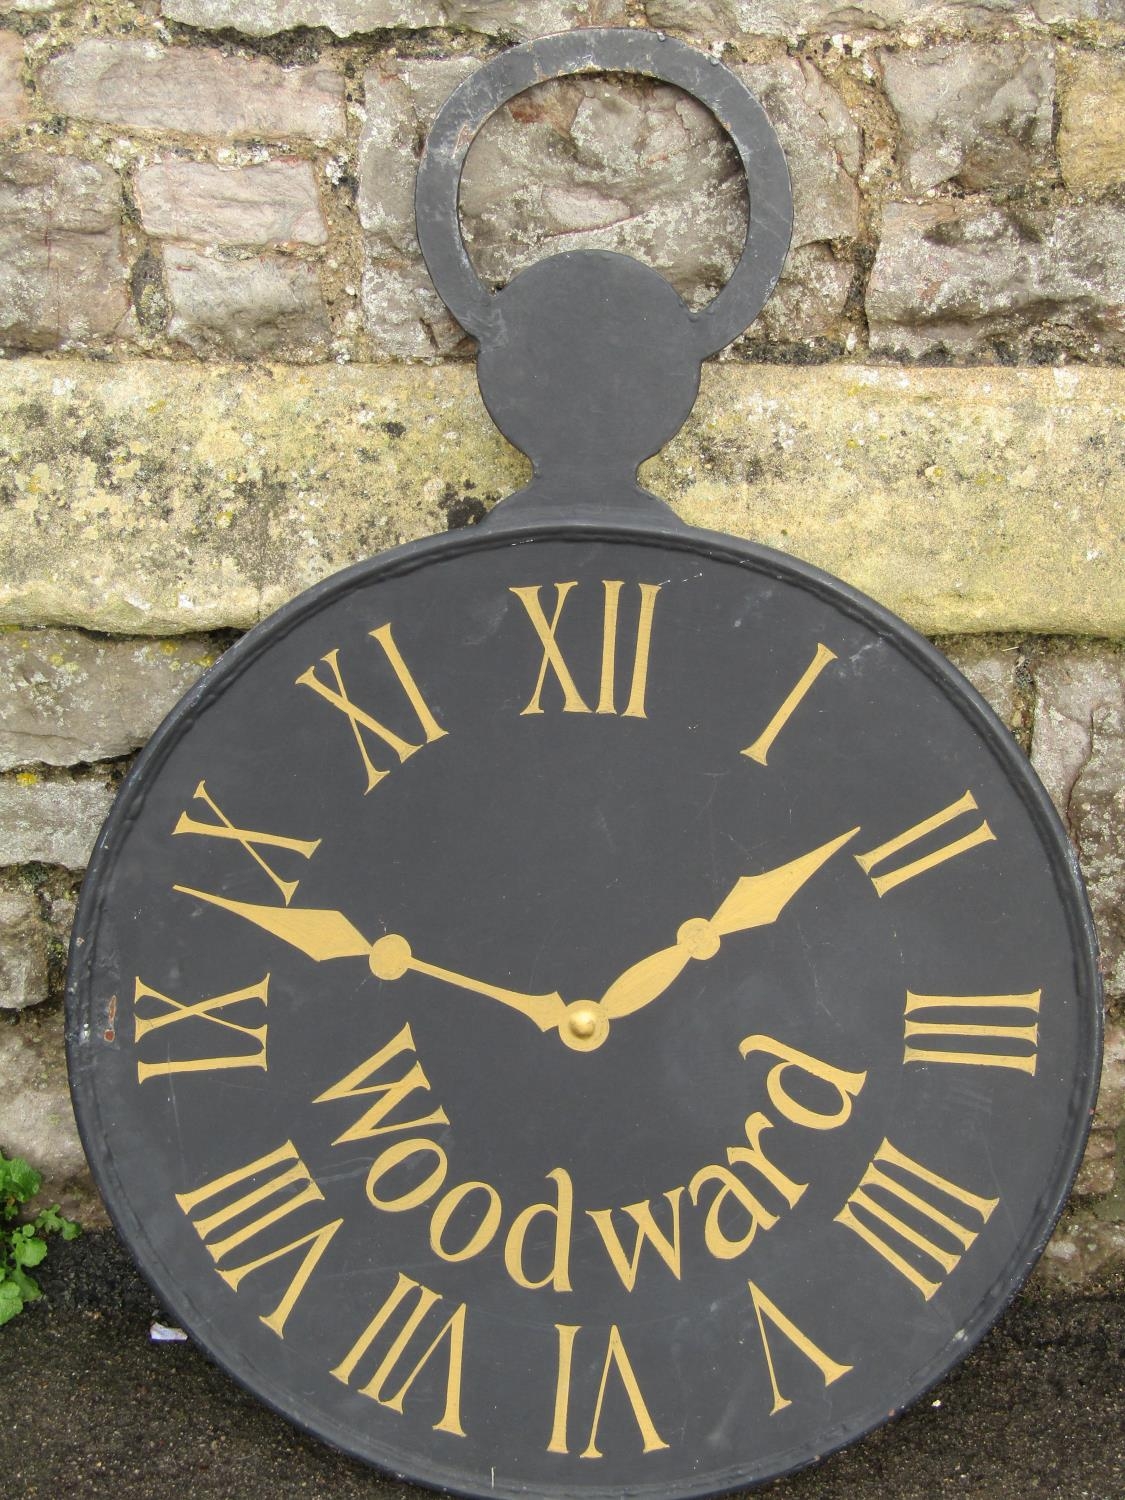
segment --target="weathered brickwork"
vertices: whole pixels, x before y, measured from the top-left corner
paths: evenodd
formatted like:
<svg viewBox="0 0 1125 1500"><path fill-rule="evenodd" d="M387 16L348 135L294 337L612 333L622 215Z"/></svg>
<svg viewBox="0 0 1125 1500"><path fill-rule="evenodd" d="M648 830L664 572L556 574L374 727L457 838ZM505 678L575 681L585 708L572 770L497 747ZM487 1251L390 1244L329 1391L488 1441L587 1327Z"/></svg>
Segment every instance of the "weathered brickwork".
<svg viewBox="0 0 1125 1500"><path fill-rule="evenodd" d="M98 242L62 247L82 263L63 288L48 286L37 213L19 192L0 200L6 271L0 290L0 346L16 351L76 348L215 359L264 355L287 360L438 360L471 352L431 289L412 237L412 186L417 147L443 98L498 43L583 24L651 24L720 52L759 95L788 153L796 202L796 233L776 300L733 351L734 358L1120 363L1125 333L1122 202L1125 191L1125 7L1120 0L870 0L851 6L740 0L568 0L516 5L503 0L168 0L160 7L113 0L87 35L81 11L29 0L0 38L0 174L107 172ZM496 114L469 155L461 201L473 260L486 278L500 283L541 252L593 244L627 251L659 267L694 305L714 294L738 256L747 212L742 178L728 141L708 114L668 88L587 80L541 85ZM184 268L183 247L215 263Z"/></svg>
<svg viewBox="0 0 1125 1500"><path fill-rule="evenodd" d="M623 0L481 0L361 0L242 0L165 0L164 13L172 18L205 28L233 28L255 36L270 35L296 26L325 27L342 38L386 28L458 28L518 40L584 25L621 25L628 14Z"/></svg>
<svg viewBox="0 0 1125 1500"><path fill-rule="evenodd" d="M1052 147L1052 120L1055 77L1053 50L1049 43L1037 39L1018 42L944 44L881 56L885 88L902 130L897 154L905 190L918 195L949 181L970 191L1021 186L1030 181L1050 181L1056 167Z"/></svg>
<svg viewBox="0 0 1125 1500"><path fill-rule="evenodd" d="M1125 1258L1125 677L1125 454L1125 0L277 0L7 0L0 36L0 507L0 1148L30 1156L65 1203L95 1222L99 1213L69 1109L62 1049L61 982L79 878L127 761L231 637L334 568L405 539L476 519L526 471L487 421L465 362L473 348L428 283L413 228L417 152L438 107L460 80L507 43L581 25L647 25L713 50L758 94L787 151L796 204L793 245L773 302L706 376L693 420L644 475L691 522L732 530L816 561L872 592L937 638L1030 753L1064 820L1087 880L1103 953L1109 1015L1102 1095L1072 1208L1049 1248L1045 1273L1082 1286ZM465 240L482 278L499 285L540 256L586 245L624 251L659 267L692 306L706 302L729 275L745 234L746 192L731 144L704 109L664 86L585 78L540 85L494 115L469 154L460 199Z"/></svg>
<svg viewBox="0 0 1125 1500"><path fill-rule="evenodd" d="M944 353L972 357L997 349L1045 351L1056 356L1074 334L1087 340L1093 352L1125 352L1125 207L1109 204L1042 209L1002 206L974 197L958 203L890 204L885 214L880 245L868 289L867 312L873 351L910 356Z"/></svg>
<svg viewBox="0 0 1125 1500"><path fill-rule="evenodd" d="M118 177L103 164L33 149L10 152L0 159L0 340L23 349L47 349L115 334L125 319L129 306L120 222L122 203Z"/></svg>
<svg viewBox="0 0 1125 1500"><path fill-rule="evenodd" d="M259 166L228 167L174 159L161 160L136 172L135 194L143 228L154 238L187 241L206 246L323 245L328 237L311 163L276 160Z"/></svg>
<svg viewBox="0 0 1125 1500"><path fill-rule="evenodd" d="M53 58L39 73L39 88L46 105L57 114L140 131L211 135L226 138L271 138L304 137L325 143L343 135L342 77L330 66L280 68L264 60L230 57L208 49L166 48L156 43L97 39L82 42L73 50Z"/></svg>

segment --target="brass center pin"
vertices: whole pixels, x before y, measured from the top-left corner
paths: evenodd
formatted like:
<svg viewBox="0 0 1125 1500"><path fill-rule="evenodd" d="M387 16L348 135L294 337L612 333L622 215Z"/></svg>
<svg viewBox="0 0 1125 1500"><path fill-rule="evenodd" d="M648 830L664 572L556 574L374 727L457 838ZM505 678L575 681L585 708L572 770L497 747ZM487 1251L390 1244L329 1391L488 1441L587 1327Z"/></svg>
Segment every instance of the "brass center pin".
<svg viewBox="0 0 1125 1500"><path fill-rule="evenodd" d="M567 1006L559 1031L561 1038L565 1044L575 1050L588 1051L596 1049L606 1040L609 1032L609 1021L600 1005L590 1000L578 1000Z"/></svg>

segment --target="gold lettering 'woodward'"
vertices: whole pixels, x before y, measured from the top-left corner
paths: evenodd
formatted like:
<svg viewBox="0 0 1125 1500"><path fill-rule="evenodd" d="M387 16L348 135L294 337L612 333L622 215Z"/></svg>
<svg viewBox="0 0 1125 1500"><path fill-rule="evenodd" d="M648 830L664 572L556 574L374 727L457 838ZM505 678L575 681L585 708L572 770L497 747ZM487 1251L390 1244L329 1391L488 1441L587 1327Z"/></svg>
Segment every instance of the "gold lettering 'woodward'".
<svg viewBox="0 0 1125 1500"><path fill-rule="evenodd" d="M388 1123L388 1117L413 1093L419 1090L429 1092L431 1086L417 1059L399 1079L378 1083L371 1082L371 1078L403 1053L415 1054L415 1045L410 1026L406 1023L391 1041L338 1082L316 1097L313 1102L318 1103L375 1096L375 1102L367 1108L357 1121L334 1139L333 1144L369 1138L399 1130L422 1129L432 1125L449 1123L447 1114L440 1108L427 1115Z"/></svg>
<svg viewBox="0 0 1125 1500"><path fill-rule="evenodd" d="M246 1276L301 1249L305 1251L277 1305L259 1319L282 1339L287 1318L343 1221L342 1217L329 1221L318 1211L319 1224L297 1238L272 1248L248 1261L231 1264L233 1253L250 1240L277 1238L269 1233L273 1226L313 1204L323 1202L324 1196L290 1139L274 1151L221 1176L195 1190L175 1195L175 1200L206 1247L222 1279L236 1292ZM203 1205L209 1205L207 1212L192 1218ZM263 1206L280 1197L280 1203Z"/></svg>
<svg viewBox="0 0 1125 1500"><path fill-rule="evenodd" d="M289 904L299 885L297 880L285 881L261 853L262 848L276 849L298 854L306 860L310 859L320 845L321 840L306 841L275 834L236 827L208 792L205 781L200 780L193 795L194 800L202 801L218 821L205 822L191 816L186 810L182 812L173 831L173 835L187 834L237 842L270 879L281 894L285 905Z"/></svg>
<svg viewBox="0 0 1125 1500"><path fill-rule="evenodd" d="M621 1211L633 1219L636 1229L632 1254L628 1257L614 1224L612 1210L588 1210L587 1215L596 1225L615 1270L629 1292L635 1287L643 1246L649 1242L677 1280L681 1277L680 1202L684 1189L679 1187L663 1195L671 1209L671 1237L656 1224L652 1208L648 1201L627 1206Z"/></svg>
<svg viewBox="0 0 1125 1500"><path fill-rule="evenodd" d="M245 1007L256 1004L264 1009L268 1002L269 974L255 985L189 1003L183 1003L144 984L139 977L135 981L134 999L135 1041L139 1044L141 1039L174 1025L184 1024L184 1031L175 1033L174 1038L161 1038L165 1043L183 1049L178 1057L166 1056L158 1061L137 1061L138 1082L173 1074L245 1068L267 1069L267 1025L253 1026L222 1013L238 1006L237 1015L246 1016ZM235 1033L247 1039L251 1045L242 1044L239 1051L222 1055L182 1056L201 1045L214 1046L211 1030L205 1027L214 1027L222 1033ZM223 1035L224 1046L231 1046L230 1035ZM165 1008L154 1013L150 1001Z"/></svg>
<svg viewBox="0 0 1125 1500"><path fill-rule="evenodd" d="M708 1251L717 1259L733 1259L747 1251L758 1232L771 1230L778 1221L781 1209L773 1212L761 1201L762 1185L756 1182L752 1186L733 1168L744 1166L755 1172L782 1197L789 1208L795 1207L809 1184L796 1182L768 1159L760 1144L761 1134L774 1125L763 1112L755 1111L743 1123L749 1147L729 1147L726 1154L729 1166L709 1165L697 1171L688 1186L693 1205L699 1205L705 1186L717 1183L718 1189L706 1212L704 1224L704 1242ZM732 1238L728 1231L736 1207L746 1215L745 1227L739 1236Z"/></svg>
<svg viewBox="0 0 1125 1500"><path fill-rule="evenodd" d="M767 1074L766 1085L771 1102L780 1114L792 1123L811 1129L822 1130L839 1128L850 1118L853 1098L861 1091L866 1080L866 1072L849 1072L824 1062L787 1044L761 1034L745 1038L738 1049L744 1058L759 1053L778 1058L778 1062ZM791 1069L821 1082L835 1095L836 1107L829 1112L814 1110L802 1104L789 1093L785 1085L785 1076Z"/></svg>
<svg viewBox="0 0 1125 1500"><path fill-rule="evenodd" d="M926 854L879 874L870 874L910 845L925 840L930 833L965 814L977 810L977 804L971 791L967 791L962 797L942 810L868 852L854 856L858 864L870 877L877 894L881 897L894 888L996 837L987 822L983 820L967 834Z"/></svg>
<svg viewBox="0 0 1125 1500"><path fill-rule="evenodd" d="M358 1390L382 1406L402 1415L405 1399L418 1376L443 1345L446 1368L445 1398L442 1413L432 1425L434 1430L465 1437L461 1414L461 1400L467 1305L459 1304L430 1340L409 1369L403 1372L412 1345L429 1315L442 1300L440 1295L399 1271L395 1285L344 1358L329 1373L347 1386L358 1366L375 1345L378 1364ZM394 1334L390 1333L401 1311L407 1313Z"/></svg>
<svg viewBox="0 0 1125 1500"><path fill-rule="evenodd" d="M669 1445L661 1437L650 1414L618 1327L615 1323L610 1328L586 1446L579 1455L585 1459L600 1459L603 1455L597 1445L604 1400L611 1370L615 1371L627 1397L640 1434L644 1453L667 1449ZM569 1454L569 1419L572 1396L574 1347L583 1325L555 1325L558 1338L556 1391L552 1426L547 1453Z"/></svg>
<svg viewBox="0 0 1125 1500"><path fill-rule="evenodd" d="M534 691L521 715L542 714L541 697L550 671L563 695L562 711L587 713L591 710L580 692L558 642L557 634L567 597L578 584L574 580L554 584L555 600L552 616L548 621L540 599L540 585L509 589L523 604L543 651ZM625 586L623 580L603 580L602 627L598 697L595 713L613 715L618 714L616 678L621 594ZM631 677L627 700L620 716L646 718L645 700L655 603L662 584L642 583L637 585L640 596Z"/></svg>
<svg viewBox="0 0 1125 1500"><path fill-rule="evenodd" d="M422 748L422 743L432 743L447 734L436 720L394 641L391 624L387 624L368 633L379 644L403 693L408 701L425 739L417 743L407 740L351 700L345 687L339 664L339 649L335 648L321 657L321 664L326 665L331 682L325 682L318 674L316 663L295 679L297 684L309 688L345 716L354 738L366 775L365 793L369 793L390 772L377 767L372 760L364 736L365 732L397 755L400 765Z"/></svg>
<svg viewBox="0 0 1125 1500"><path fill-rule="evenodd" d="M367 1171L366 1200L380 1213L402 1213L430 1207L429 1245L435 1256L454 1264L475 1258L497 1241L508 1277L520 1288L565 1293L572 1291L571 1252L576 1211L572 1178L564 1167L548 1171L546 1198L518 1209L505 1230L505 1207L499 1191L490 1183L472 1180L448 1185L449 1157L441 1141L411 1132L450 1123L443 1109L414 1117L398 1110L414 1092L431 1088L414 1052L413 1035L407 1025L379 1051L315 1098L318 1104L371 1097L375 1099L333 1144L396 1134L399 1138L382 1146ZM686 1185L622 1208L586 1209L611 1266L628 1293L634 1290L644 1265L681 1279L685 1196L702 1214L703 1247L717 1259L730 1260L746 1252L757 1234L772 1229L783 1212L797 1204L808 1185L789 1176L764 1148L761 1137L778 1123L758 1109L744 1120L745 1143L726 1148L726 1164L706 1165ZM754 1034L740 1044L743 1057L773 1060L764 1077L765 1088L781 1122L819 1131L840 1128L851 1116L853 1101L865 1085L866 1073L842 1069L768 1036ZM789 1086L798 1078L803 1079L800 1100Z"/></svg>
<svg viewBox="0 0 1125 1500"><path fill-rule="evenodd" d="M835 1219L860 1237L929 1301L942 1285L922 1272L920 1265L930 1272L935 1264L948 1276L979 1235L950 1212L950 1200L986 1223L1001 1200L981 1197L926 1168L884 1140L856 1187ZM952 1250L950 1240L961 1249Z"/></svg>

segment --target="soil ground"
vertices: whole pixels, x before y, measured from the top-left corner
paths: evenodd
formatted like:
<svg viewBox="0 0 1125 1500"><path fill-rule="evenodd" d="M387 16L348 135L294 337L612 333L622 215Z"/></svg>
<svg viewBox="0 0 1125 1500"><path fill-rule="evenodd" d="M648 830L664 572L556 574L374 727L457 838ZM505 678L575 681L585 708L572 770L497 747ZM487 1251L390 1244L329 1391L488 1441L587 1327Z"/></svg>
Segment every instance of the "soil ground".
<svg viewBox="0 0 1125 1500"><path fill-rule="evenodd" d="M340 1500L424 1500L427 1493L385 1478L302 1435L237 1387L189 1343L154 1343L148 1335L152 1319L165 1317L113 1234L98 1232L70 1244L54 1243L40 1278L47 1296L0 1330L0 1492L5 1500L173 1500L288 1500L294 1496ZM773 1500L1125 1500L1125 1280L1125 1274L1091 1294L1070 1297L1024 1294L958 1370L899 1420L818 1468L770 1488Z"/></svg>

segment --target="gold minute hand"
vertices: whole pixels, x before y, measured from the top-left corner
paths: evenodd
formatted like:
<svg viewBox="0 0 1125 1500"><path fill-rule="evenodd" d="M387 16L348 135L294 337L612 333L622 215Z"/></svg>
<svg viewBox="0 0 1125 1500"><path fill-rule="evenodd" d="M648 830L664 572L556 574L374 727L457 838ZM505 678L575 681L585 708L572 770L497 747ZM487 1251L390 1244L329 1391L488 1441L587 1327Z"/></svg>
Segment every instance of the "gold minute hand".
<svg viewBox="0 0 1125 1500"><path fill-rule="evenodd" d="M299 908L245 903L176 884L174 889L233 913L290 944L317 962L342 957L367 957L372 972L382 980L395 980L411 969L499 1001L529 1017L543 1032L559 1027L566 1008L559 994L530 995L494 986L415 959L405 938L393 933L371 944L344 914L334 909Z"/></svg>
<svg viewBox="0 0 1125 1500"><path fill-rule="evenodd" d="M298 908L255 904L232 900L177 884L174 889L237 915L288 943L318 962L332 958L370 956L372 945L340 911L333 909Z"/></svg>
<svg viewBox="0 0 1125 1500"><path fill-rule="evenodd" d="M703 961L717 954L722 936L773 923L800 889L825 862L860 831L857 827L791 862L760 874L740 878L711 919L691 918L678 929L676 944L646 957L626 970L604 993L599 1006L606 1019L616 1019L639 1010L661 996L693 957Z"/></svg>
<svg viewBox="0 0 1125 1500"><path fill-rule="evenodd" d="M559 1028L568 1007L558 993L528 994L493 985L415 958L408 942L400 934L389 934L376 942L371 949L369 962L373 973L382 980L393 981L412 971L424 974L460 988L492 998L518 1011L530 1019L543 1032Z"/></svg>

